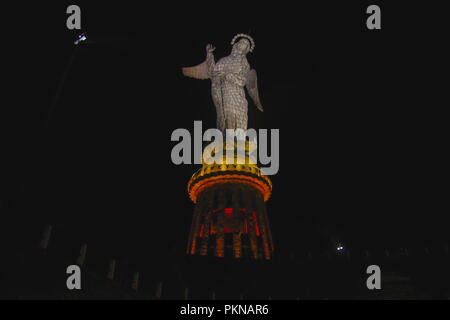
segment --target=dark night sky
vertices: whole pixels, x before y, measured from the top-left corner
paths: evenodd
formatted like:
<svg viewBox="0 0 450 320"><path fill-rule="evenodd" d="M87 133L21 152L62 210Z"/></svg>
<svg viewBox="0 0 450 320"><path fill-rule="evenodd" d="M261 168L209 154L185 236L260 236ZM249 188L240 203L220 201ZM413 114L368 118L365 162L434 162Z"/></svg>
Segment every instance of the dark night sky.
<svg viewBox="0 0 450 320"><path fill-rule="evenodd" d="M21 183L25 185L26 210L10 218L24 244L36 241L43 225L49 222L55 226L55 242L76 248L84 241L107 257L114 255L136 264L152 265L166 259L167 250L174 247L183 255L193 209L186 192L186 183L197 166L175 166L170 162L171 132L177 128L186 128L193 132L193 120L202 120L205 128L215 126L215 112L209 92L209 82L184 78L179 68L203 62L206 43L214 43L216 60L230 52L229 42L236 33L249 32L255 38L256 50L248 56L249 64L258 71L260 96L266 112L260 113L249 103L249 126L257 128L280 128L280 172L272 178L274 189L268 207L276 249L280 255L317 246L320 236L337 235L350 247L378 248L426 244L448 239L447 229L442 219L444 212L436 202L444 193L432 179L439 176L440 149L433 138L441 128L430 123L430 106L438 103L436 77L444 54L437 49L439 36L405 21L412 18L404 6L382 6L382 30L371 32L365 28L365 4L332 5L321 2L290 7L245 9L241 6L220 12L218 5L186 8L171 5L161 8L124 3L82 4L82 28L93 42L79 49L48 131L42 129L42 121L71 53L75 32L67 30L65 9L69 3L64 2L20 11L21 20L16 20L8 27L18 32L6 50L11 56L12 82L17 89L8 110L8 123L13 126L10 177L3 181L3 194L13 194Z"/></svg>

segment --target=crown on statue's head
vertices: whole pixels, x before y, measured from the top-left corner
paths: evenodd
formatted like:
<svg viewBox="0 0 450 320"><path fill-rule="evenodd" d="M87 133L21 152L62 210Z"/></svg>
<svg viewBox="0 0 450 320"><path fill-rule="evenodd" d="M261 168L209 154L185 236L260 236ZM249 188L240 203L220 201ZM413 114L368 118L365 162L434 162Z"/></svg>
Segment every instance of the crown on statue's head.
<svg viewBox="0 0 450 320"><path fill-rule="evenodd" d="M251 52L253 51L255 47L255 43L252 37L246 34L241 33L236 35L235 35L231 42L231 45L235 45L233 44L240 38L245 38L250 41L251 46L249 50Z"/></svg>

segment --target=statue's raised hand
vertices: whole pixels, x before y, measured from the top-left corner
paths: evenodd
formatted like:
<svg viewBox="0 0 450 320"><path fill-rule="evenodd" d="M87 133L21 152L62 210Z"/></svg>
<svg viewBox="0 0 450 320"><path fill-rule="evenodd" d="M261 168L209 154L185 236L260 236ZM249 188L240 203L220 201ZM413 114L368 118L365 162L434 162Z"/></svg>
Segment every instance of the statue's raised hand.
<svg viewBox="0 0 450 320"><path fill-rule="evenodd" d="M191 67L186 67L182 68L182 71L184 75L190 77L198 79L209 79L211 78L211 74L214 67L214 58L213 51L216 49L210 44L209 43L206 47L206 54L207 52L206 60L202 63L198 65Z"/></svg>
<svg viewBox="0 0 450 320"><path fill-rule="evenodd" d="M209 44L206 46L206 50L207 54L212 53L213 53L213 52L215 49L216 48L212 46L214 45Z"/></svg>

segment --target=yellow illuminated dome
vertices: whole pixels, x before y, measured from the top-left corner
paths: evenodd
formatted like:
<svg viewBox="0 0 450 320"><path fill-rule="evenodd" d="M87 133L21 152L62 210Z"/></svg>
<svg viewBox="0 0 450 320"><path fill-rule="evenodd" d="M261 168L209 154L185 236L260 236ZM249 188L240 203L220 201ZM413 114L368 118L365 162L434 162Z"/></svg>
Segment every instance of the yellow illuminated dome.
<svg viewBox="0 0 450 320"><path fill-rule="evenodd" d="M252 164L249 155L249 147L251 151L252 145L247 142L245 146L245 160L241 165L237 160L237 154L234 155L234 159L227 162L226 155L227 148L224 142L223 160L221 164L214 163L210 164L205 163L205 160L208 161L209 157L204 155L202 168L194 173L188 183L188 192L191 200L196 203L198 195L207 188L220 183L239 183L249 185L260 191L263 196L265 202L268 200L271 194L272 186L270 179L266 176L262 175L260 169L256 164ZM236 143L233 147L233 145L228 149L235 150L236 148ZM211 155L215 155L213 151Z"/></svg>

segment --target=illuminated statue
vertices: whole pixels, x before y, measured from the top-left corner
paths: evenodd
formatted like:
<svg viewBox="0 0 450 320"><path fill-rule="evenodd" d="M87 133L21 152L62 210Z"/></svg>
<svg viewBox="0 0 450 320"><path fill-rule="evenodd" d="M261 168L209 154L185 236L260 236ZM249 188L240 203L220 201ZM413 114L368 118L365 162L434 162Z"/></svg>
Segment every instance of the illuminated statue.
<svg viewBox="0 0 450 320"><path fill-rule="evenodd" d="M207 56L205 62L193 67L182 68L182 72L186 76L198 79L211 79L211 89L213 101L215 105L217 114L217 128L223 132L227 129L247 129L248 109L248 104L245 96L244 85L259 111L263 111L258 92L256 70L250 68L246 55L248 52L252 52L255 46L253 39L249 36L245 34L238 34L231 41L232 49L231 54L222 58L215 64L213 52L215 49L210 43L206 47Z"/></svg>
<svg viewBox="0 0 450 320"><path fill-rule="evenodd" d="M274 248L265 203L271 195L272 184L269 178L263 174L255 162L250 162L252 150L256 150L256 141L245 142L245 161L238 163L237 153L239 146L238 142L229 145L228 141L223 143L224 150L233 152L235 157L230 160L226 157L221 161L212 163L204 161L201 168L193 174L188 183L188 193L195 206L186 252L187 255L214 256L220 258L267 260L272 258ZM246 136L240 136L238 132L247 131L248 104L245 95L244 86L258 109L263 112L258 93L256 71L251 69L245 55L256 47L252 38L244 34L238 34L231 41L232 49L231 54L221 59L216 64L213 54L214 48L211 44L206 46L206 61L196 66L182 69L184 75L198 79L211 79L211 91L217 114L217 128L227 135L225 129L237 129L236 138L241 141ZM214 157L219 147L214 146Z"/></svg>

